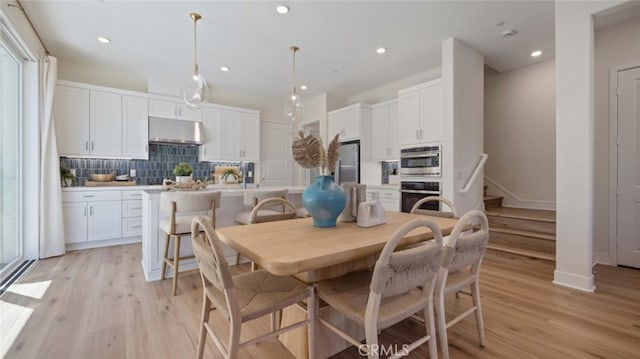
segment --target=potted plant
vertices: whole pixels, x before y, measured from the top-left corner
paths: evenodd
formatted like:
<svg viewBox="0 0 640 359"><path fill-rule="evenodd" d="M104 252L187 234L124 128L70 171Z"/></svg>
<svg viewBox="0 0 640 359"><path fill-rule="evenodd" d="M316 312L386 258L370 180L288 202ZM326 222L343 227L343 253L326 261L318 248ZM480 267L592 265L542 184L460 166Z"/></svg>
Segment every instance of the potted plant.
<svg viewBox="0 0 640 359"><path fill-rule="evenodd" d="M71 171L71 170L67 168L63 165L61 163L60 168L60 176L61 186L63 187L76 186L77 184L77 180L75 176Z"/></svg>
<svg viewBox="0 0 640 359"><path fill-rule="evenodd" d="M192 175L193 171L192 167L188 164L183 162L178 164L174 167L173 172L176 177L176 182L181 183L192 183L193 181Z"/></svg>
<svg viewBox="0 0 640 359"><path fill-rule="evenodd" d="M227 183L237 183L238 181L238 175L235 169L227 169L223 174L221 177L224 182Z"/></svg>

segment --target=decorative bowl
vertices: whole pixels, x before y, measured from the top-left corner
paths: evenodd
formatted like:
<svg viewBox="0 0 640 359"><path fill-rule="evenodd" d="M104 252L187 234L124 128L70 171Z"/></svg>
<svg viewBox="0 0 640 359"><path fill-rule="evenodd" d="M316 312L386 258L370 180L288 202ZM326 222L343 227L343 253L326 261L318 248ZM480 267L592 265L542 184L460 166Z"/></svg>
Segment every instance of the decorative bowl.
<svg viewBox="0 0 640 359"><path fill-rule="evenodd" d="M101 182L108 182L113 180L115 175L115 174L113 171L112 173L106 174L91 174L91 177L92 181Z"/></svg>

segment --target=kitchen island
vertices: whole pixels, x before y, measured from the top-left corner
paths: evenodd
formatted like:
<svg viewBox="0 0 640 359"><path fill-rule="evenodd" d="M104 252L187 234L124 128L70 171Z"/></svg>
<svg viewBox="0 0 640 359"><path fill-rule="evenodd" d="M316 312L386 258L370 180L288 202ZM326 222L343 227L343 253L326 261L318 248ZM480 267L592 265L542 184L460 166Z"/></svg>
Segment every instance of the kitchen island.
<svg viewBox="0 0 640 359"><path fill-rule="evenodd" d="M165 234L158 229L159 220L169 214L160 211L160 195L163 190L154 188L142 190L142 265L146 281L153 281L161 279L162 251ZM251 209L244 205L244 196L246 191L255 191L255 189L230 188L226 186L222 188L210 187L201 191L210 191L221 190L222 192L220 208L216 209L216 228L238 225L234 219L236 214ZM289 199L296 207L301 207L301 197L305 187L288 187ZM180 273L198 268L195 259L180 261ZM187 240L182 241L180 249L180 256L192 255L191 242L187 236ZM227 261L231 264L235 264L236 252L228 246L224 251ZM168 277L172 276L172 270L167 270ZM262 189L282 189L275 187L266 187ZM173 247L169 247L169 253L173 253ZM173 246L173 240L170 245Z"/></svg>

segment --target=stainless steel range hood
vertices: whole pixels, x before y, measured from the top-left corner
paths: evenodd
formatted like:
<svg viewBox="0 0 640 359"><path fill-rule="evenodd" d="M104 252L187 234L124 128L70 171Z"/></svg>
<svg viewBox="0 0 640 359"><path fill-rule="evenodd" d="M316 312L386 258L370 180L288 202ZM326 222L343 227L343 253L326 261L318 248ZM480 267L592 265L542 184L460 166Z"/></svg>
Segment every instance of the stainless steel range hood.
<svg viewBox="0 0 640 359"><path fill-rule="evenodd" d="M149 117L149 142L152 143L178 144L201 145L204 141L204 131L202 122L198 122L154 117Z"/></svg>

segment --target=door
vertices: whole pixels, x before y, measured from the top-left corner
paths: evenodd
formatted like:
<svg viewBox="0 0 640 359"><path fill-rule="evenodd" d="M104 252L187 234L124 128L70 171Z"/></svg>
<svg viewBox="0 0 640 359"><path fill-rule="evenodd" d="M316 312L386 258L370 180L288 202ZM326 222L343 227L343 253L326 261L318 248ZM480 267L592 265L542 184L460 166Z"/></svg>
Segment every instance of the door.
<svg viewBox="0 0 640 359"><path fill-rule="evenodd" d="M238 161L241 159L240 130L240 113L232 110L222 110L222 116L223 132L225 137L223 143L223 157L225 160Z"/></svg>
<svg viewBox="0 0 640 359"><path fill-rule="evenodd" d="M121 238L122 234L121 226L122 222L122 201L100 201L98 202L90 202L88 205L89 216L88 225L88 240L104 240L108 239Z"/></svg>
<svg viewBox="0 0 640 359"><path fill-rule="evenodd" d="M618 86L619 90L618 101L618 181L617 230L618 234L617 247L618 264L633 267L640 268L640 67L618 72Z"/></svg>
<svg viewBox="0 0 640 359"><path fill-rule="evenodd" d="M74 243L85 242L87 241L88 207L86 202L68 202L62 204L65 234L65 243Z"/></svg>
<svg viewBox="0 0 640 359"><path fill-rule="evenodd" d="M139 159L148 159L148 100L144 98L129 96L122 96L122 113L123 111L122 124L123 129L122 134L123 141L122 156Z"/></svg>
<svg viewBox="0 0 640 359"><path fill-rule="evenodd" d="M263 122L261 126L261 140L262 146L261 157L261 184L284 186L291 185L291 127L289 123L277 122Z"/></svg>
<svg viewBox="0 0 640 359"><path fill-rule="evenodd" d="M421 90L421 99L422 105L421 110L422 124L419 135L421 143L432 142L438 142L442 141L443 124L442 115L443 117L442 110L443 105L442 98L442 89L439 83L437 84Z"/></svg>
<svg viewBox="0 0 640 359"><path fill-rule="evenodd" d="M241 138L242 160L247 161L256 162L260 160L260 119L258 114L252 113L241 113L241 122L243 126L240 133Z"/></svg>
<svg viewBox="0 0 640 359"><path fill-rule="evenodd" d="M350 182L354 182L359 183L359 144L357 143L342 144L339 149L339 155L336 179L336 183L339 184Z"/></svg>
<svg viewBox="0 0 640 359"><path fill-rule="evenodd" d="M54 113L56 125L56 131L58 150L60 155L89 155L90 151L89 135L90 99L89 90L63 86L56 86Z"/></svg>
<svg viewBox="0 0 640 359"><path fill-rule="evenodd" d="M374 160L384 160L388 158L390 154L389 137L390 137L389 130L389 113L390 107L386 105L373 107L371 129L372 137L371 158Z"/></svg>
<svg viewBox="0 0 640 359"><path fill-rule="evenodd" d="M200 154L199 161L212 161L221 160L224 158L222 153L223 143L225 139L222 123L222 110L218 108L211 108L209 107L204 109L203 128L204 126L204 144L199 147Z"/></svg>
<svg viewBox="0 0 640 359"><path fill-rule="evenodd" d="M421 95L420 91L415 91L413 92L404 94L399 96L398 104L399 118L399 130L400 128L399 138L400 146L416 144L420 142L419 135L421 116Z"/></svg>
<svg viewBox="0 0 640 359"><path fill-rule="evenodd" d="M91 99L90 103L91 113L90 120L90 150L92 155L97 156L122 156L122 96L118 94L96 91L91 91Z"/></svg>

